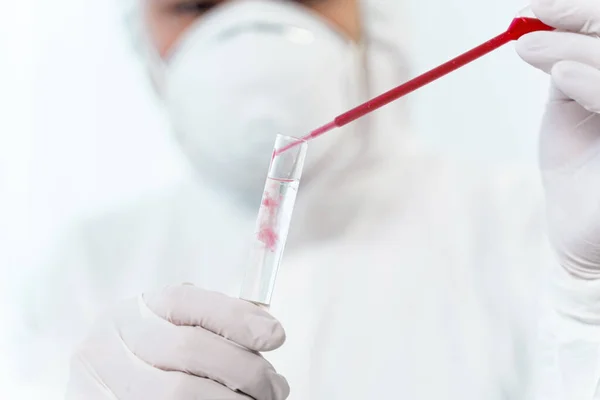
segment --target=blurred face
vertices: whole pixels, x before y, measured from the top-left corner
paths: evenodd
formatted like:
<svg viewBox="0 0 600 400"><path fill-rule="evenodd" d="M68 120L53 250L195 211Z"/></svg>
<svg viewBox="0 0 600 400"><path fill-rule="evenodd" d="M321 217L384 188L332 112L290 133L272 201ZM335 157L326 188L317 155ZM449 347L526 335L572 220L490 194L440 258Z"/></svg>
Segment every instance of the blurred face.
<svg viewBox="0 0 600 400"><path fill-rule="evenodd" d="M142 0L145 19L151 40L158 50L161 57L165 58L183 33L195 22L201 19L205 13L231 0ZM296 0L319 14L352 40L357 41L360 37L360 30L358 0Z"/></svg>
<svg viewBox="0 0 600 400"><path fill-rule="evenodd" d="M276 133L299 137L365 99L367 91L366 44L360 40L358 0L136 0L135 32L155 88L170 121L170 128L201 181L254 210L258 206L272 154ZM343 164L350 163L363 148L364 136L344 146L337 145L337 137L333 135L312 146L305 165L305 180L326 168L343 170ZM343 130L345 138L363 133L354 126ZM335 161L328 156L335 149Z"/></svg>

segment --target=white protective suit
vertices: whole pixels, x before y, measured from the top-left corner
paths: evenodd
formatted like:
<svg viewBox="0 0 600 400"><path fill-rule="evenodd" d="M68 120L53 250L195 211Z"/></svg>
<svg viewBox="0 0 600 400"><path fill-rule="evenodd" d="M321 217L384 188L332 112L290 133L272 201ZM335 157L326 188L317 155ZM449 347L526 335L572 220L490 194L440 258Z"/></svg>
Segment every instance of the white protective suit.
<svg viewBox="0 0 600 400"><path fill-rule="evenodd" d="M562 275L544 235L542 195L536 171L509 170L474 172L437 155L427 153L406 134L401 102L369 118L369 145L343 174L329 168L301 189L292 227L271 310L287 330L287 343L268 357L292 387L291 399L454 399L479 400L530 399L534 371L546 371L539 364L560 368L540 380L549 389L551 381L569 393L569 400L590 400L599 398L595 390L599 374L597 328L588 327L582 336L575 321L553 317L547 319L553 327L543 327L567 343L555 352L556 343L544 344L553 353L549 359L536 359L538 318L545 306L547 277L556 272L566 287L573 277ZM187 281L236 296L244 266L244 247L252 233L254 212L239 208L193 182L157 198L82 225L57 265L64 280L50 292L37 292L35 308L49 302L34 320L38 330L48 329L68 342L79 339L97 313L116 301L154 287ZM366 14L366 36L371 66L370 87L377 94L400 80L394 59L383 63L374 50L399 36L376 21L386 6L382 3ZM198 208L209 196L216 196L211 208ZM359 140L357 134L344 140Z"/></svg>

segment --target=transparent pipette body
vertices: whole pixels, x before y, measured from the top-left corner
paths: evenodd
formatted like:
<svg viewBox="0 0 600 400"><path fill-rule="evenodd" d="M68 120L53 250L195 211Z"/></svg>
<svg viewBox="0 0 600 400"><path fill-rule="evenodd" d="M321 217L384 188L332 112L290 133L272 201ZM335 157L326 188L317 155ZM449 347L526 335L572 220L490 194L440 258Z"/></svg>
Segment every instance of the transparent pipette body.
<svg viewBox="0 0 600 400"><path fill-rule="evenodd" d="M307 149L307 141L302 141L297 145L280 153L276 152L292 143L297 143L299 139L282 135L278 135L275 142L274 150L256 223L255 232L248 268L241 289L240 298L251 302L263 307L269 307L275 284L277 274L282 258L288 234L305 160Z"/></svg>

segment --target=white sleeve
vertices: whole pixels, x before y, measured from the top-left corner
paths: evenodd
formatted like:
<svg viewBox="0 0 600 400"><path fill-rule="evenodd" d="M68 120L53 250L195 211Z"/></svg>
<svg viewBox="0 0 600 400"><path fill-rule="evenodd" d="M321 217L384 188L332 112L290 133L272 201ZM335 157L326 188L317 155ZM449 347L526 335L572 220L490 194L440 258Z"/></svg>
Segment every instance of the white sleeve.
<svg viewBox="0 0 600 400"><path fill-rule="evenodd" d="M536 400L600 400L600 280L581 280L570 275L558 265L553 268L548 301L540 326L540 339L538 343L537 371L535 384Z"/></svg>
<svg viewBox="0 0 600 400"><path fill-rule="evenodd" d="M13 330L13 337L11 341L11 363L14 367L14 385L20 387L24 393L42 393L45 399L63 398L67 380L69 359L73 349L82 338L89 322L87 310L90 299L88 287L90 282L88 273L90 269L87 246L81 232L74 231L64 238L51 262L37 269L34 274L16 291L21 295L16 300L18 317Z"/></svg>

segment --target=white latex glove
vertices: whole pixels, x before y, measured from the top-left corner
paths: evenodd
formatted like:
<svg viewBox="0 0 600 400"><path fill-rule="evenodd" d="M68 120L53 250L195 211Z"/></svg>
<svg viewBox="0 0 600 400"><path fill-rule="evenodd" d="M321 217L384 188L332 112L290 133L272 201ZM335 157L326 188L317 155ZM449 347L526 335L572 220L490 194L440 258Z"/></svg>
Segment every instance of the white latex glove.
<svg viewBox="0 0 600 400"><path fill-rule="evenodd" d="M552 32L536 32L522 37L517 44L517 51L524 60L551 75L552 85L550 97L542 124L540 144L540 163L547 195L549 231L554 246L558 253L562 265L571 275L586 279L600 278L600 38L600 0L532 0L533 11L543 22L559 30Z"/></svg>
<svg viewBox="0 0 600 400"><path fill-rule="evenodd" d="M192 400L239 400L252 398L258 400L285 400L289 394L288 384L258 352L274 350L282 345L286 335L279 322L266 312L247 302L197 288L191 285L169 287L157 293L145 295L120 304L116 311L98 323L73 357L67 399L106 400L110 399L129 400Z"/></svg>

